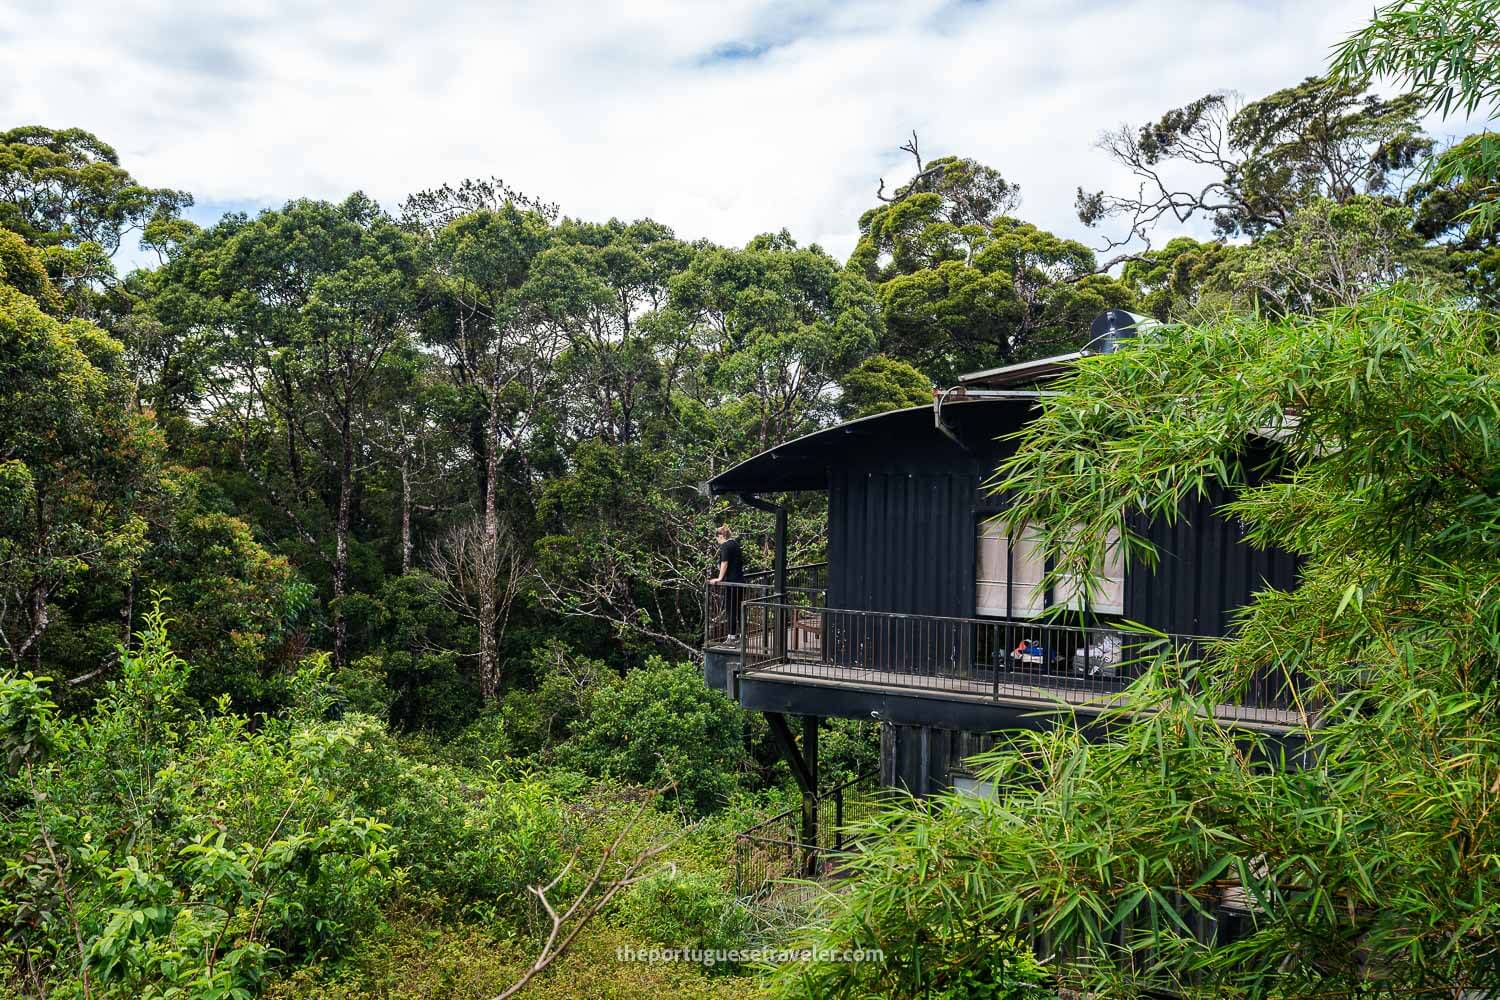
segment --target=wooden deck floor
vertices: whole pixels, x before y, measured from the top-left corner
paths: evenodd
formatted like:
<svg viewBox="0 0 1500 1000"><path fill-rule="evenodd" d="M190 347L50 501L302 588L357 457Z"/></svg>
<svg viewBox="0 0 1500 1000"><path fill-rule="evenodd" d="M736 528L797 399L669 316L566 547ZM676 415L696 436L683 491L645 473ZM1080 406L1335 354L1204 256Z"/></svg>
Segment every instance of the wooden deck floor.
<svg viewBox="0 0 1500 1000"><path fill-rule="evenodd" d="M999 676L975 677L939 676L832 664L808 658L753 667L742 676L772 679L805 685L869 691L875 693L898 691L908 694L1033 709L1038 712L1063 708L1095 715L1117 705L1123 696L1118 692L1090 690L1081 685L1069 685L1066 677L1057 677L1058 684L1037 683L1026 674L1001 672ZM1236 727L1281 734L1303 725L1303 718L1297 711L1221 704L1212 713L1220 721Z"/></svg>

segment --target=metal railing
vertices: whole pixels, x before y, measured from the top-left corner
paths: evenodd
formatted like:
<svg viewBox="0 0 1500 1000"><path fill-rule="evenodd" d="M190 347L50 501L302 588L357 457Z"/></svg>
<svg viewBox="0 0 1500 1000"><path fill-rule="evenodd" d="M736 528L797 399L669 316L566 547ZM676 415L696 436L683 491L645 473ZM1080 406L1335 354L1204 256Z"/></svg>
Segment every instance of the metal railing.
<svg viewBox="0 0 1500 1000"><path fill-rule="evenodd" d="M768 818L737 834L735 840L735 891L738 898L749 901L764 899L782 882L788 879L826 877L837 874L841 858L852 849L853 843L844 827L883 807L886 799L878 784L876 773L870 771L818 794L819 811L824 821L818 824L817 844L805 843L801 837L802 806L796 806Z"/></svg>
<svg viewBox="0 0 1500 1000"><path fill-rule="evenodd" d="M762 599L771 595L772 584L759 582L727 583L708 582L706 591L704 644L706 648L730 645L729 636L738 636L743 605L749 600Z"/></svg>
<svg viewBox="0 0 1500 1000"><path fill-rule="evenodd" d="M708 583L706 589L704 643L708 648L738 644L729 642L729 635L740 635L741 609L748 601L764 599L774 594L774 570L761 570L746 574L745 583ZM819 562L787 567L788 593L794 595L793 600L804 602L814 598L821 605L828 563Z"/></svg>
<svg viewBox="0 0 1500 1000"><path fill-rule="evenodd" d="M741 670L774 670L779 674L1003 699L1058 700L1081 706L1105 707L1162 655L1186 664L1202 659L1211 640L1195 636L1147 634L1110 624L1081 625L1049 622L951 617L834 609L790 593L746 600L741 609ZM1282 672L1269 668L1251 679L1230 705L1218 706L1216 716L1281 724L1298 708L1298 691Z"/></svg>

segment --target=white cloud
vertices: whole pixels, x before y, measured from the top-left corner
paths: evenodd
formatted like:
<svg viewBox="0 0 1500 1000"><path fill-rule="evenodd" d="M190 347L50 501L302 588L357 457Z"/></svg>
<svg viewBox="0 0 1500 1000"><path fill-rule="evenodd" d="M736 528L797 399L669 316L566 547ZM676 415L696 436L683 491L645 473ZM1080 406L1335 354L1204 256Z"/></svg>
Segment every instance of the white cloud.
<svg viewBox="0 0 1500 1000"><path fill-rule="evenodd" d="M390 2L326 5L316 10L275 2L214 14L197 4L0 1L0 126L29 123L88 128L119 148L126 167L145 183L190 189L209 213L226 206L274 205L297 195L335 198L361 188L393 208L410 191L472 176L496 175L581 217L655 217L685 236L738 244L758 232L782 227L843 257L853 246L858 215L871 204L878 175L894 183L911 171L897 144L916 127L927 155L958 153L989 162L1023 187L1022 215L1053 230L1097 241L1072 215L1075 187L1121 189L1125 180L1092 144L1102 128L1144 120L1212 90L1230 88L1253 98L1322 70L1329 47L1369 17L1369 0L1230 2L1143 0L1112 3L1022 0L986 4L888 0L828 4L759 0L689 2L449 4L430 9Z"/></svg>

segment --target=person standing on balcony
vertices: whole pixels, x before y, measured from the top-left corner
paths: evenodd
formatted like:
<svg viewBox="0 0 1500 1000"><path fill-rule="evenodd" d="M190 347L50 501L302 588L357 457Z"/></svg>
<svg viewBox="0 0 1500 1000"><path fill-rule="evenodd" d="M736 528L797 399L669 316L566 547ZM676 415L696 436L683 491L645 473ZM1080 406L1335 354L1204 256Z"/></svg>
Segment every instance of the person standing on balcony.
<svg viewBox="0 0 1500 1000"><path fill-rule="evenodd" d="M744 580L742 551L738 539L734 538L728 525L720 525L716 534L718 542L717 559L717 576L710 578L710 582L720 585L728 620L726 641L736 641L738 637L739 620Z"/></svg>

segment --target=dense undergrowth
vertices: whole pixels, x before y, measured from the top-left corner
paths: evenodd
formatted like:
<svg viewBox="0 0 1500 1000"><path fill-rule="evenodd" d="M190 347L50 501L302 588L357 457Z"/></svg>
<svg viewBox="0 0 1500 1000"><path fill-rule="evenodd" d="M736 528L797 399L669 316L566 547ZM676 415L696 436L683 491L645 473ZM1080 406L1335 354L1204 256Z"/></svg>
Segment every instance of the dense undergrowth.
<svg viewBox="0 0 1500 1000"><path fill-rule="evenodd" d="M570 900L621 831L618 859L670 842L646 878L617 897L579 951L539 983L536 995L648 996L659 990L706 997L740 995L731 970L660 967L601 958L616 946L740 947L756 929L730 893L729 834L766 806L739 795L703 818L691 793L639 809L647 787L602 776L629 771L629 762L600 761L592 774L487 751L476 731L449 743L397 739L379 719L352 711L335 718L338 695L320 658L298 671L294 706L281 716L252 718L198 707L185 696L191 668L171 651L164 615L156 612L93 712L69 718L54 711L48 680L14 675L0 686L0 731L8 764L4 785L0 931L12 993L58 997L247 997L268 989L273 996L462 995L504 987L530 963L546 921L528 886L549 882L576 852L579 860L552 898ZM727 713L728 704L699 685L676 708L679 728L693 738L691 711ZM723 769L699 737L698 771ZM678 775L689 790L718 782L685 769ZM660 682L677 669L664 664L639 673ZM591 730L583 728L578 753L587 758ZM628 693L615 692L611 705L629 707Z"/></svg>

